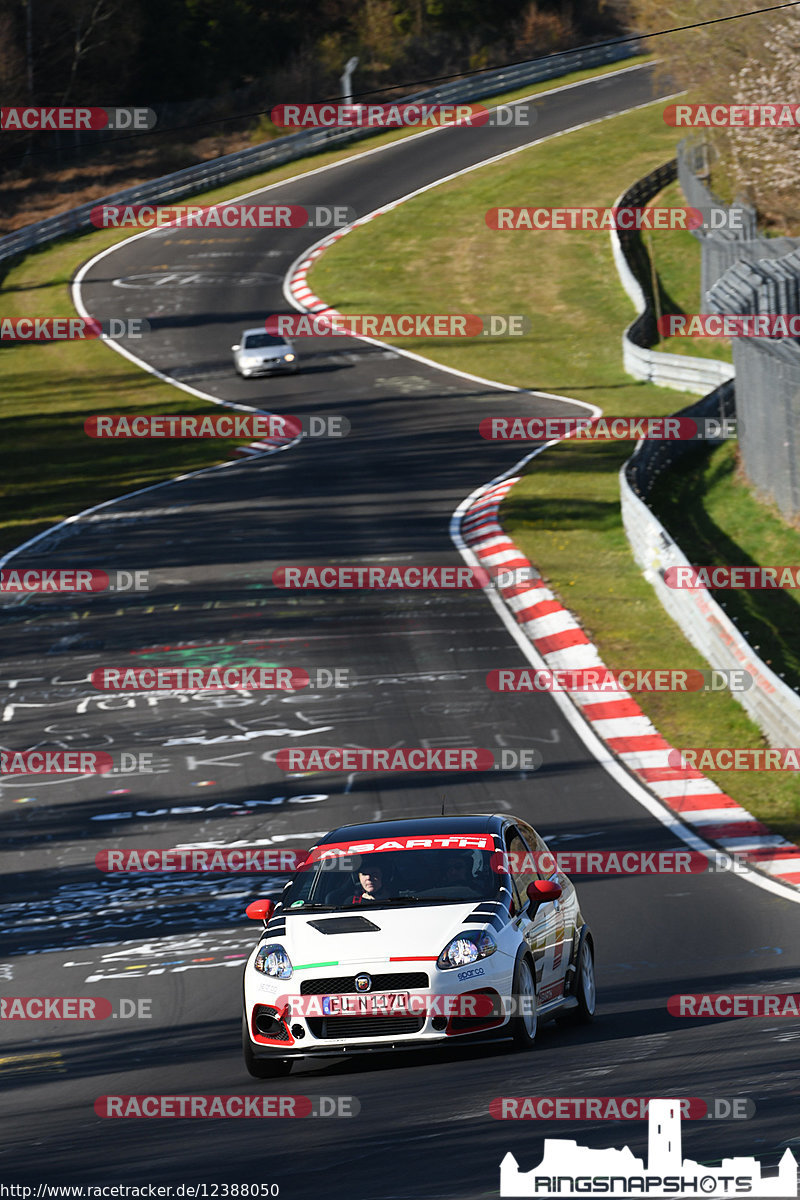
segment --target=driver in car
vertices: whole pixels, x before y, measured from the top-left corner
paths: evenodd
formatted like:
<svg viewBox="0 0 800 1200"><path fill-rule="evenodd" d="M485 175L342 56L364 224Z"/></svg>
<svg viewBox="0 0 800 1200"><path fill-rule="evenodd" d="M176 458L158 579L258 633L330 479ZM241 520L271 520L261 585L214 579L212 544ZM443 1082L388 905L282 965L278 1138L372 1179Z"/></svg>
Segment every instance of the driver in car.
<svg viewBox="0 0 800 1200"><path fill-rule="evenodd" d="M388 898L389 893L384 881L382 867L365 863L358 872L358 885L361 893L353 896L351 904L359 904Z"/></svg>

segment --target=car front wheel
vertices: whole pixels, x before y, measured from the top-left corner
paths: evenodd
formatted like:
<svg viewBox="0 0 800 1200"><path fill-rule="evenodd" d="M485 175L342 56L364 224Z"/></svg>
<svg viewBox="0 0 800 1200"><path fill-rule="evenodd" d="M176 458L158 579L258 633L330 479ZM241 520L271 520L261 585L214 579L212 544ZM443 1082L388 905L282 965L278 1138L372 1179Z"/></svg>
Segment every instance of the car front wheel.
<svg viewBox="0 0 800 1200"><path fill-rule="evenodd" d="M511 1021L511 1029L513 1040L519 1049L530 1049L534 1046L538 1024L538 1008L534 976L530 960L526 957L521 957L516 967L513 986L514 1014Z"/></svg>
<svg viewBox="0 0 800 1200"><path fill-rule="evenodd" d="M570 1009L556 1018L558 1024L587 1024L593 1021L596 1008L596 989L593 944L587 936L582 943L577 970L577 978L575 988L575 996L577 1000L577 1006Z"/></svg>
<svg viewBox="0 0 800 1200"><path fill-rule="evenodd" d="M583 944L579 967L576 994L578 1001L578 1008L576 1012L576 1019L582 1023L590 1023L594 1018L596 1006L596 990L593 947L591 942L587 937Z"/></svg>

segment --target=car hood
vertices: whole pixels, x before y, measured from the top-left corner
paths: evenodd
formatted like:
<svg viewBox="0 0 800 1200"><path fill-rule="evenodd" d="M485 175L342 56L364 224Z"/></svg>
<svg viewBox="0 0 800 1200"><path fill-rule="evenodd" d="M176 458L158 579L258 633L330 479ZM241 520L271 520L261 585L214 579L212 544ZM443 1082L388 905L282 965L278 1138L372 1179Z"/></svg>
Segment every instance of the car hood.
<svg viewBox="0 0 800 1200"><path fill-rule="evenodd" d="M274 358L282 358L285 354L294 352L288 347L269 346L261 348L247 348L240 352L243 358L248 359L252 358L259 360Z"/></svg>
<svg viewBox="0 0 800 1200"><path fill-rule="evenodd" d="M415 908L373 908L371 904L355 905L350 909L333 913L286 914L286 933L274 933L274 940L285 945L295 966L313 964L337 966L387 962L391 960L428 958L435 959L457 932L481 926L487 921L484 913L472 923L464 921L474 910L479 901L466 901L456 903ZM268 939L274 931L267 931Z"/></svg>

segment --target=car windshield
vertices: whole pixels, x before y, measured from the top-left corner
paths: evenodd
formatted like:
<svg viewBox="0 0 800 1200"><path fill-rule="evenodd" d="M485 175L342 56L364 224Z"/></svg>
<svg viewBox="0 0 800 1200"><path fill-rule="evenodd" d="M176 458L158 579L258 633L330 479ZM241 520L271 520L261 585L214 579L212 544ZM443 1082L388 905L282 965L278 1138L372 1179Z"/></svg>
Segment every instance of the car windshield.
<svg viewBox="0 0 800 1200"><path fill-rule="evenodd" d="M246 335L242 344L244 349L253 349L278 346L285 347L286 343L284 339L275 335L260 332Z"/></svg>
<svg viewBox="0 0 800 1200"><path fill-rule="evenodd" d="M284 910L343 910L374 905L409 906L439 903L472 902L497 898L505 879L493 868L493 852L485 850L416 849L397 852L382 852L319 859L295 875L282 896L281 903Z"/></svg>

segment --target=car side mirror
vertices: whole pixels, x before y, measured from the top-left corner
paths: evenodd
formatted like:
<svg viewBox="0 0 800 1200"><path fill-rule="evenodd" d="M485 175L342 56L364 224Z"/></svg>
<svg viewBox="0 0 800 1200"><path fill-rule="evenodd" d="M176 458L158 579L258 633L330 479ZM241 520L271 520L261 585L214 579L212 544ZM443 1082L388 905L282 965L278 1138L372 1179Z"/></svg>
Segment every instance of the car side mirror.
<svg viewBox="0 0 800 1200"><path fill-rule="evenodd" d="M231 350L233 351L237 351L241 349L241 348L240 344L236 344L231 346Z"/></svg>
<svg viewBox="0 0 800 1200"><path fill-rule="evenodd" d="M562 887L553 881L549 880L536 880L527 886L526 893L533 909L542 903L553 902L558 900L562 894Z"/></svg>
<svg viewBox="0 0 800 1200"><path fill-rule="evenodd" d="M275 909L275 905L273 901L269 899L262 899L251 902L246 909L246 914L249 919L254 920L261 920L265 923L270 919Z"/></svg>

